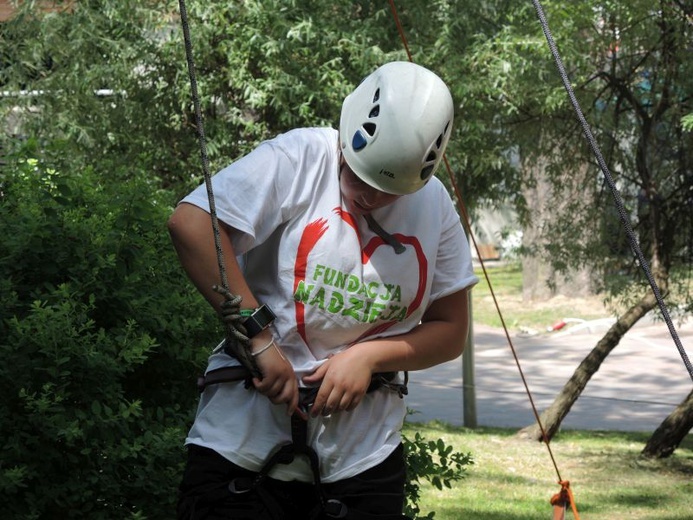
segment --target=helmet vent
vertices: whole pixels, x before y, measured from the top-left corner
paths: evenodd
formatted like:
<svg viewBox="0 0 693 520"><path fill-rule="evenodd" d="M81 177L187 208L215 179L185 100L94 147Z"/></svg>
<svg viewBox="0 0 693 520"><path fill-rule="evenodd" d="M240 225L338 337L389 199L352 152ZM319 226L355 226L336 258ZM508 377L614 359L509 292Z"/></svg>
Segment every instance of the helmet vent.
<svg viewBox="0 0 693 520"><path fill-rule="evenodd" d="M421 170L421 172L420 176L421 180L427 180L431 175L433 171L434 167L434 165L428 165Z"/></svg>
<svg viewBox="0 0 693 520"><path fill-rule="evenodd" d="M436 157L436 155L435 151L431 150L427 156L426 158L426 162L435 161Z"/></svg>
<svg viewBox="0 0 693 520"><path fill-rule="evenodd" d="M360 130L357 130L354 134L352 141L352 146L355 151L358 151L362 149L366 146L367 142L366 138L365 138Z"/></svg>
<svg viewBox="0 0 693 520"><path fill-rule="evenodd" d="M379 105L376 105L376 106L372 108L370 112L368 117L370 118L374 118L378 116L379 114Z"/></svg>
<svg viewBox="0 0 693 520"><path fill-rule="evenodd" d="M380 90L378 87L375 92L373 98L373 103L375 103L379 100L380 94Z"/></svg>
<svg viewBox="0 0 693 520"><path fill-rule="evenodd" d="M376 128L376 124L371 122L367 122L363 124L364 131L365 130L368 134L368 135L372 137L375 133Z"/></svg>
<svg viewBox="0 0 693 520"><path fill-rule="evenodd" d="M436 145L439 149L440 147L445 135L447 134L450 125L450 121L449 120L446 124L444 129L441 135L440 134L436 141Z"/></svg>

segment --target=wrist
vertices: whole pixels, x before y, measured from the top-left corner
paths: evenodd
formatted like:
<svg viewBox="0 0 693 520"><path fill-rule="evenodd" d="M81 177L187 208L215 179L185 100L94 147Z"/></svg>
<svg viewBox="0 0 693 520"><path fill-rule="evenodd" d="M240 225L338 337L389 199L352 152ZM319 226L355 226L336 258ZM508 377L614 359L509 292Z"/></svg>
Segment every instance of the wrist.
<svg viewBox="0 0 693 520"><path fill-rule="evenodd" d="M273 347L276 348L276 345L273 337L267 343L251 351L251 356L255 358L261 355Z"/></svg>
<svg viewBox="0 0 693 520"><path fill-rule="evenodd" d="M370 370L371 374L372 374L382 371L381 366L382 362L379 348L374 348L375 344L368 342L364 342L355 344L348 348L345 352L355 357Z"/></svg>
<svg viewBox="0 0 693 520"><path fill-rule="evenodd" d="M250 351L251 355L254 355L271 341L274 339L272 335L269 330L265 330L250 340Z"/></svg>

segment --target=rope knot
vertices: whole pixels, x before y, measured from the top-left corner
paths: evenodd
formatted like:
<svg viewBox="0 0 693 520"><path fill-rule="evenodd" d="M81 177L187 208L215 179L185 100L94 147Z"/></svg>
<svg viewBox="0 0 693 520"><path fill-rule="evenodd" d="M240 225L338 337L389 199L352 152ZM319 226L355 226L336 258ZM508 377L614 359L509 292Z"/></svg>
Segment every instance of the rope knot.
<svg viewBox="0 0 693 520"><path fill-rule="evenodd" d="M554 520L565 520L565 512L569 505L570 505L574 516L576 520L580 519L571 489L569 481L565 480L562 480L558 482L561 486L561 490L559 492L552 496L550 502L554 510L554 514L553 516Z"/></svg>
<svg viewBox="0 0 693 520"><path fill-rule="evenodd" d="M239 295L234 295L225 287L214 285L213 290L224 297L224 301L221 305L221 318L225 328L225 335L224 352L237 359L243 366L249 370L253 377L262 379L262 374L256 362L255 358L251 355L250 343L246 330L242 323L242 317L240 313L240 305L243 298Z"/></svg>

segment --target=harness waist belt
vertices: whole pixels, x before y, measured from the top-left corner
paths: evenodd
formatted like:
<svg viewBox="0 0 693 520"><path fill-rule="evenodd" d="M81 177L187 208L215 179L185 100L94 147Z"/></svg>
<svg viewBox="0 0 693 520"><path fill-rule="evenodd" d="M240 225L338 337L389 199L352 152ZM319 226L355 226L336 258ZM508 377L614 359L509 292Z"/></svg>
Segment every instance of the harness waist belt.
<svg viewBox="0 0 693 520"><path fill-rule="evenodd" d="M232 366L228 367L222 367L208 372L197 379L197 386L200 393L209 385L240 381L246 381L246 388L251 386L252 375L248 369L242 366ZM373 374L371 382L367 391L371 392L383 386L396 391L400 396L407 395L408 372L405 372L405 380L404 384L393 384L392 381L396 376L397 372L385 372ZM311 395L311 399L306 399L306 401L311 401L317 393L318 387L312 388L301 389L303 393Z"/></svg>

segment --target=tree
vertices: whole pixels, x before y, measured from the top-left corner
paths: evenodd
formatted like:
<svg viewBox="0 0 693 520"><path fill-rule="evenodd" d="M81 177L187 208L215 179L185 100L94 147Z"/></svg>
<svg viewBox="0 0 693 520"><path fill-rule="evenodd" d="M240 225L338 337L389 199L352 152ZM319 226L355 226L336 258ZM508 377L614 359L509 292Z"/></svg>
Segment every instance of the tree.
<svg viewBox="0 0 693 520"><path fill-rule="evenodd" d="M547 17L569 70L576 94L594 125L593 129L611 169L656 282L670 306L689 313L693 304L687 287L693 250L692 155L691 136L682 131L681 118L691 112L692 72L689 57L692 26L686 12L678 3L616 2L585 2L568 7L546 2ZM588 265L598 286L619 314L617 321L578 368L541 419L550 439L590 378L628 330L658 305L633 255L628 253L621 229L607 223L615 214L608 191L596 168L565 95L556 88L558 77L550 68L545 50L543 65L538 65L538 35L530 25L518 24L489 39L474 54L487 57L492 49L499 51L496 60L507 61L508 79L502 89L504 116L501 125L517 144L522 163L550 160L542 173L551 186L544 204L554 217L543 225L543 240L534 247L545 255L558 273ZM523 433L540 440L542 434L537 426L526 428ZM526 168L522 173L527 183L539 181Z"/></svg>
<svg viewBox="0 0 693 520"><path fill-rule="evenodd" d="M665 458L671 455L680 444L693 426L693 390L687 397L662 423L654 432L643 449L642 454L647 457L658 458Z"/></svg>

